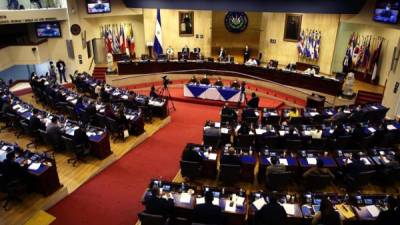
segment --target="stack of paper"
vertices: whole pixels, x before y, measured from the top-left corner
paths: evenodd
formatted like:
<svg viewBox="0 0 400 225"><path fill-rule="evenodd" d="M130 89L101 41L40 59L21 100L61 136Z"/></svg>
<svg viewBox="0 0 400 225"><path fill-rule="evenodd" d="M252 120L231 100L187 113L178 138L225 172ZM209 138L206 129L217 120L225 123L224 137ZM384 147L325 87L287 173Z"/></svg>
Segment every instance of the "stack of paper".
<svg viewBox="0 0 400 225"><path fill-rule="evenodd" d="M364 162L365 165L370 165L371 164L369 160L365 157L361 157L360 160Z"/></svg>
<svg viewBox="0 0 400 225"><path fill-rule="evenodd" d="M216 128L220 128L221 126L220 122L215 122L214 125Z"/></svg>
<svg viewBox="0 0 400 225"><path fill-rule="evenodd" d="M203 197L199 198L196 198L196 205L203 204L205 203L205 198Z"/></svg>
<svg viewBox="0 0 400 225"><path fill-rule="evenodd" d="M391 124L389 125L387 125L387 129L389 130L393 130L398 129L396 127Z"/></svg>
<svg viewBox="0 0 400 225"><path fill-rule="evenodd" d="M284 136L286 133L286 131L280 130L279 132L280 136Z"/></svg>
<svg viewBox="0 0 400 225"><path fill-rule="evenodd" d="M209 153L208 155L208 159L211 160L216 160L217 158L217 154L215 153Z"/></svg>
<svg viewBox="0 0 400 225"><path fill-rule="evenodd" d="M370 106L375 110L379 109L375 106Z"/></svg>
<svg viewBox="0 0 400 225"><path fill-rule="evenodd" d="M218 206L220 205L220 200L221 199L217 198L214 197L212 204Z"/></svg>
<svg viewBox="0 0 400 225"><path fill-rule="evenodd" d="M295 214L295 204L283 203L285 204L281 204L281 205L285 210L288 215L290 215L294 216Z"/></svg>
<svg viewBox="0 0 400 225"><path fill-rule="evenodd" d="M317 112L311 112L309 113L311 116L315 116L320 114Z"/></svg>
<svg viewBox="0 0 400 225"><path fill-rule="evenodd" d="M258 211L259 210L265 205L266 205L266 202L264 198L259 198L259 199L255 201L252 203Z"/></svg>
<svg viewBox="0 0 400 225"><path fill-rule="evenodd" d="M307 163L310 165L316 165L317 163L317 159L314 157L310 157L312 158L307 158Z"/></svg>
<svg viewBox="0 0 400 225"><path fill-rule="evenodd" d="M27 168L30 170L36 170L40 168L41 164L42 163L33 163Z"/></svg>
<svg viewBox="0 0 400 225"><path fill-rule="evenodd" d="M244 205L245 198L240 196L239 195L236 199L236 205L241 207L242 206Z"/></svg>
<svg viewBox="0 0 400 225"><path fill-rule="evenodd" d="M283 165L288 166L288 160L285 158L280 158L279 161L279 163Z"/></svg>
<svg viewBox="0 0 400 225"><path fill-rule="evenodd" d="M374 219L375 218L379 215L380 211L378 207L375 205L370 205L366 206L366 207L368 211L371 215Z"/></svg>
<svg viewBox="0 0 400 225"><path fill-rule="evenodd" d="M221 133L226 134L228 134L229 133L229 129L227 128L221 128Z"/></svg>
<svg viewBox="0 0 400 225"><path fill-rule="evenodd" d="M375 133L376 131L377 130L371 127L367 129L372 133Z"/></svg>
<svg viewBox="0 0 400 225"><path fill-rule="evenodd" d="M258 128L255 130L257 135L260 135L266 133L266 131L267 130Z"/></svg>
<svg viewBox="0 0 400 225"><path fill-rule="evenodd" d="M226 200L225 201L225 211L230 212L236 212L236 203L228 199ZM231 204L232 203L234 204Z"/></svg>
<svg viewBox="0 0 400 225"><path fill-rule="evenodd" d="M181 193L180 198L180 202L183 203L190 203L191 199L191 195L187 193Z"/></svg>

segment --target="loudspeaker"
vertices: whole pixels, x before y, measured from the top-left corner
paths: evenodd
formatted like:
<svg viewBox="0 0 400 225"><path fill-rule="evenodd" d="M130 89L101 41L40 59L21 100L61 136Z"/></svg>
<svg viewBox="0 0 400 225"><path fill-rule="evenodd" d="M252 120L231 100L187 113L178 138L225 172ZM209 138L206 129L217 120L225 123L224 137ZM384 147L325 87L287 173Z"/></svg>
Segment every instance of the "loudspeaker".
<svg viewBox="0 0 400 225"><path fill-rule="evenodd" d="M75 58L74 53L73 43L72 40L66 40L67 50L68 56L70 59L74 59Z"/></svg>

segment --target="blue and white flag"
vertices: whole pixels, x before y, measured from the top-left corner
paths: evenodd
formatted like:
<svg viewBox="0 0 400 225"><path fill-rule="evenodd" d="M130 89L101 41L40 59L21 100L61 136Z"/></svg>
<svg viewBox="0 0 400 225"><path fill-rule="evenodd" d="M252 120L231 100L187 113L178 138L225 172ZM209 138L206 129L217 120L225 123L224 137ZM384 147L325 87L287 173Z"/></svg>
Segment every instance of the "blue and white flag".
<svg viewBox="0 0 400 225"><path fill-rule="evenodd" d="M160 9L157 9L157 17L155 29L155 37L153 46L154 50L154 52L157 56L161 54L163 54L162 34L161 23Z"/></svg>

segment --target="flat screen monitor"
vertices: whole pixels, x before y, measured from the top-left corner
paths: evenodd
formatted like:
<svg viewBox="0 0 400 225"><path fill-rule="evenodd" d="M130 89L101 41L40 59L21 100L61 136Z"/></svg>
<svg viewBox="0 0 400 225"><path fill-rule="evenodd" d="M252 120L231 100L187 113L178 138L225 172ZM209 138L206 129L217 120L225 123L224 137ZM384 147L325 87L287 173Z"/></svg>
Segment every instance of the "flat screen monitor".
<svg viewBox="0 0 400 225"><path fill-rule="evenodd" d="M58 22L45 22L41 23L37 23L36 26L36 34L38 38L56 38L61 37L61 32L60 23Z"/></svg>
<svg viewBox="0 0 400 225"><path fill-rule="evenodd" d="M89 14L93 14L110 13L111 11L111 7L110 0L86 0L87 8L87 13Z"/></svg>
<svg viewBox="0 0 400 225"><path fill-rule="evenodd" d="M400 0L378 0L375 8L374 15L373 19L378 22L393 24L395 24L398 22L399 12L399 8Z"/></svg>

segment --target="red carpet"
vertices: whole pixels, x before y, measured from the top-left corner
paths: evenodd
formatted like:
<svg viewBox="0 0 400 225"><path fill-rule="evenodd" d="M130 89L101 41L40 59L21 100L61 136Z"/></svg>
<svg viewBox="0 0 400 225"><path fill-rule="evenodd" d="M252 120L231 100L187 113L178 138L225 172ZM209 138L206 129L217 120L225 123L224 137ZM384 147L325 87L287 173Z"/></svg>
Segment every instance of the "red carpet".
<svg viewBox="0 0 400 225"><path fill-rule="evenodd" d="M177 110L171 114L172 122L127 154L104 171L89 181L84 185L53 207L47 211L58 219L51 224L58 225L122 225L135 224L137 219L137 215L143 208L140 202L141 197L151 178L160 176L165 179L173 179L179 169L179 161L181 153L185 145L189 142L200 143L202 139L202 128L206 120L219 120L219 108L178 102L174 102Z"/></svg>

